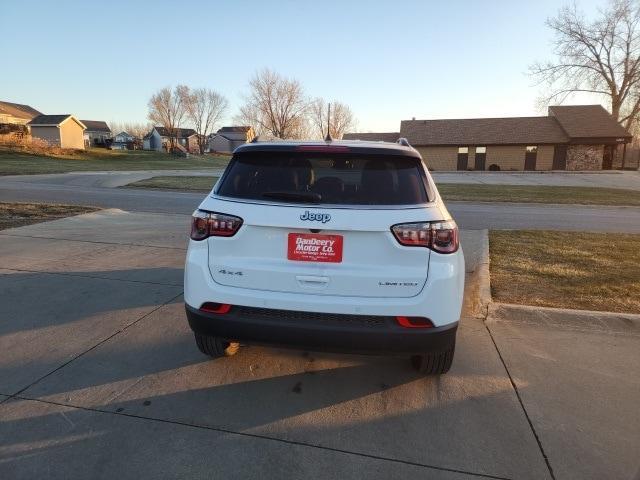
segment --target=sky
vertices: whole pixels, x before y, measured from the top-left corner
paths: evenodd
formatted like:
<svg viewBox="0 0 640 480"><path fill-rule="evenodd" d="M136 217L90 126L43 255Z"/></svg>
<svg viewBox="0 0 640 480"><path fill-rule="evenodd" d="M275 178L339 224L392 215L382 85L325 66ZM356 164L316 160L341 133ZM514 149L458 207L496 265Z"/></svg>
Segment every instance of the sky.
<svg viewBox="0 0 640 480"><path fill-rule="evenodd" d="M570 0L519 0L315 1L121 1L96 2L32 0L25 2L0 0L0 30L3 41L0 81L0 100L28 104L46 114L72 113L81 119L146 123L148 98L160 88L177 83L214 89L229 98L229 109L225 122L230 124L247 91L248 81L257 70L267 67L302 83L307 95L348 103L357 118L359 131L397 131L401 119L467 118L545 114L536 106L541 90L527 73L530 63L551 58L551 34L544 22ZM575 0L587 16L594 16L606 0ZM598 99L575 98L567 103L597 103Z"/></svg>

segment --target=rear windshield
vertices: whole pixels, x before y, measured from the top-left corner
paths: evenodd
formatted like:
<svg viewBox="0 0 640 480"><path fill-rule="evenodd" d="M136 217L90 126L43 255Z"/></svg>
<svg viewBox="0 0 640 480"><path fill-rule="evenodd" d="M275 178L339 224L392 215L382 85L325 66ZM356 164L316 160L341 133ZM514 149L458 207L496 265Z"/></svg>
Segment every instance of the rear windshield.
<svg viewBox="0 0 640 480"><path fill-rule="evenodd" d="M226 197L289 203L312 203L358 205L409 205L426 203L429 199L426 187L427 182L419 159L412 157L315 153L265 152L248 152L235 155L216 193Z"/></svg>

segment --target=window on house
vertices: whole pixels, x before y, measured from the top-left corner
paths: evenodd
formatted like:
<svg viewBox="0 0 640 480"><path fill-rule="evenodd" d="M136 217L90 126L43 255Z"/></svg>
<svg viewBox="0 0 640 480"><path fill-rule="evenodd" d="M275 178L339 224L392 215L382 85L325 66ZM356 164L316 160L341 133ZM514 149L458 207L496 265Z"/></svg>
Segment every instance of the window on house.
<svg viewBox="0 0 640 480"><path fill-rule="evenodd" d="M536 153L538 148L537 146L527 146L526 148L526 152L531 153Z"/></svg>
<svg viewBox="0 0 640 480"><path fill-rule="evenodd" d="M458 150L458 154L468 154L468 147L459 147Z"/></svg>
<svg viewBox="0 0 640 480"><path fill-rule="evenodd" d="M486 147L484 146L478 146L480 147L476 147L476 154L485 154L486 152Z"/></svg>

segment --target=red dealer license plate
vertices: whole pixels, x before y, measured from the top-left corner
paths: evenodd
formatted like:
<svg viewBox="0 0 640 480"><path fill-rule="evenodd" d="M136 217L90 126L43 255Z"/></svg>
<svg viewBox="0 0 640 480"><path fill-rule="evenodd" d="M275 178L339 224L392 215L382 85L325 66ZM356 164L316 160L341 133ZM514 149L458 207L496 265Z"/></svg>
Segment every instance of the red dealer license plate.
<svg viewBox="0 0 640 480"><path fill-rule="evenodd" d="M341 263L342 260L343 244L343 237L339 235L305 234L299 233L288 233L288 242L287 259L297 261Z"/></svg>

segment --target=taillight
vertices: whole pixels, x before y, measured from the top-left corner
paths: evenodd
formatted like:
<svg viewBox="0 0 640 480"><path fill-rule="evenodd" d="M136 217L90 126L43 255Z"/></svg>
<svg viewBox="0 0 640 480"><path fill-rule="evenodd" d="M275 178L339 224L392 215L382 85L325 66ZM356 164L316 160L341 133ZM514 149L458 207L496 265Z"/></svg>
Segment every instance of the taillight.
<svg viewBox="0 0 640 480"><path fill-rule="evenodd" d="M200 210L196 210L192 216L192 221L190 238L194 240L203 240L211 236L231 237L236 233L242 224L243 220L239 217L223 214L208 212Z"/></svg>
<svg viewBox="0 0 640 480"><path fill-rule="evenodd" d="M399 325L405 328L433 328L434 326L430 319L422 317L417 317L397 316L396 319Z"/></svg>
<svg viewBox="0 0 640 480"><path fill-rule="evenodd" d="M231 304L224 304L209 302L205 302L200 308L201 311L208 313L220 314L224 314L228 313L231 309Z"/></svg>
<svg viewBox="0 0 640 480"><path fill-rule="evenodd" d="M395 225L391 227L392 232L399 243L406 246L411 246L426 247L440 253L453 253L457 251L459 247L459 241L458 228L456 224L452 219L448 221L409 223Z"/></svg>

